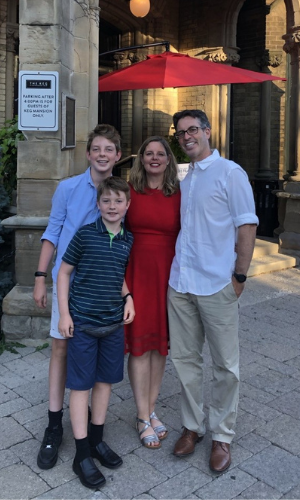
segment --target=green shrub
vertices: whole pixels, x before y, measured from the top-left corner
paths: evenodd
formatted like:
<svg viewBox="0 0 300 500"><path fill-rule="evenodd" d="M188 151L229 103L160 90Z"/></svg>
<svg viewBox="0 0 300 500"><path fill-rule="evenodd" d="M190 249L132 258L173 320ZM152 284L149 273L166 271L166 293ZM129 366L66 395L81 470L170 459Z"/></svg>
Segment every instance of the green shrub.
<svg viewBox="0 0 300 500"><path fill-rule="evenodd" d="M17 187L17 152L18 142L25 139L25 138L22 132L18 130L18 119L17 116L11 120L6 121L4 127L0 129L0 178L2 178L2 183L11 199L13 189L14 191Z"/></svg>
<svg viewBox="0 0 300 500"><path fill-rule="evenodd" d="M177 163L190 163L190 159L189 158L182 150L177 139L173 136L166 136L166 139L169 144L174 155L177 161Z"/></svg>

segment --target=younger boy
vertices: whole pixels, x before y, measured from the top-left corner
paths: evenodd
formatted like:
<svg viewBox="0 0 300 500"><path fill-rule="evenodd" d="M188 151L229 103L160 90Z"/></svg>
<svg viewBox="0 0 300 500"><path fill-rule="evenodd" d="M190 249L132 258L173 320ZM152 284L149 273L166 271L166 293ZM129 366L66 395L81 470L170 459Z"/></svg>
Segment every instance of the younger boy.
<svg viewBox="0 0 300 500"><path fill-rule="evenodd" d="M95 221L99 216L99 211L96 203L97 197L97 187L102 180L111 176L114 165L121 158L121 143L120 136L113 126L105 124L99 124L91 131L88 137L86 154L90 165L84 173L64 180L58 185L52 200L52 206L48 225L42 237L42 247L37 270L35 276L34 299L38 307L45 308L47 301L47 293L45 281L48 267L56 251L55 263L52 272L53 284L51 326L52 348L49 369L49 407L48 416L49 420L37 458L37 464L42 469L51 469L55 464L58 457L58 449L62 441L63 430L62 423L64 393L65 389L67 344L66 339L59 334L58 327L59 316L58 309L56 287L57 276L62 257L71 239L79 228L84 225Z"/></svg>
<svg viewBox="0 0 300 500"><path fill-rule="evenodd" d="M94 223L83 226L75 234L62 258L57 284L60 318L58 328L63 337L68 338L67 369L67 379L66 386L71 389L70 396L70 416L76 447L76 453L73 463L73 469L83 485L89 488L99 488L105 483L105 479L92 458L97 458L101 464L114 468L122 465L122 459L115 454L102 439L105 419L111 391L111 384L120 382L123 378L124 358L124 330L123 323L130 323L134 317L134 309L131 296L124 315L124 305L130 297L124 278L125 272L134 236L123 227L122 221L130 204L130 190L126 181L117 177L106 178L98 187L97 203L101 216ZM92 389L91 403L92 415L89 438L87 434L88 416L88 403L90 389ZM70 289L70 277L75 269L75 275ZM107 336L100 336L104 329Z"/></svg>

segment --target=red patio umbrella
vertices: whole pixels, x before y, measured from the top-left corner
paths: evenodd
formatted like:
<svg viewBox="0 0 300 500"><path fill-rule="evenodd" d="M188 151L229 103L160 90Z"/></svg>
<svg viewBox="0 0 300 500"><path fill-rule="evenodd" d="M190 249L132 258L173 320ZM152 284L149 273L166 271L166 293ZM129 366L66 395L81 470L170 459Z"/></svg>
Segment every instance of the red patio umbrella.
<svg viewBox="0 0 300 500"><path fill-rule="evenodd" d="M99 92L160 88L199 86L216 84L243 83L260 82L278 80L285 81L286 79L269 74L252 71L226 65L219 63L215 63L195 58L188 55L167 51L158 55L148 55L146 60L131 65L125 68L111 72L99 78Z"/></svg>

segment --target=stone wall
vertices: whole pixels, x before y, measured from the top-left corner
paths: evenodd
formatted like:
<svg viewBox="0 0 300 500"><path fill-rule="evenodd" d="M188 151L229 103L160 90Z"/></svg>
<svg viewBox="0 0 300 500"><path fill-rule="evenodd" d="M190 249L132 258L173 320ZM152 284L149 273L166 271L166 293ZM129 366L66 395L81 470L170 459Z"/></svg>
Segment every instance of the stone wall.
<svg viewBox="0 0 300 500"><path fill-rule="evenodd" d="M51 199L59 181L67 177L83 172L87 166L86 153L87 133L97 125L98 97L98 63L99 17L98 0L90 0L83 3L76 0L56 0L42 3L38 0L23 0L20 4L20 70L47 71L57 71L59 75L59 128L57 132L25 131L26 141L19 143L18 154L18 192L17 215L5 221L4 224L15 229L16 269L17 286L4 298L3 305L2 329L8 338L19 336L44 338L48 333L50 311L49 306L45 312L37 308L32 299L34 272L37 268L41 245L40 238L46 225L51 206ZM76 149L62 149L62 93L76 99ZM48 284L51 285L51 263L48 270Z"/></svg>

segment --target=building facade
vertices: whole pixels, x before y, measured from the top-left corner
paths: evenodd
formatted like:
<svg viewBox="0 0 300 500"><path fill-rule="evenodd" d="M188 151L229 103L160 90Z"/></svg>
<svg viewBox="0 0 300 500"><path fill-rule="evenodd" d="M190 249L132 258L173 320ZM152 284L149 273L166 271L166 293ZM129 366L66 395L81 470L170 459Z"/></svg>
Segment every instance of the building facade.
<svg viewBox="0 0 300 500"><path fill-rule="evenodd" d="M221 154L243 165L252 183L264 235L277 234L282 252L300 255L300 126L299 44L300 40L300 0L171 0L151 0L151 11L143 18L132 16L127 0L0 0L0 127L16 113L17 70L58 71L60 78L60 106L65 94L76 100L76 148L62 149L63 134L62 127L56 132L25 132L26 140L18 145L18 182L17 215L4 223L15 229L16 253L16 285L3 302L2 328L7 336L43 338L48 334L49 308L45 311L37 310L31 298L34 278L40 247L40 236L47 222L53 193L60 180L83 171L86 167L85 148L87 134L99 121L112 123L120 130L123 141L123 156L135 154L143 140L150 135L173 135L172 114L183 108L199 108L206 112L212 124L212 147L217 147ZM129 47L168 40L171 50L207 60L285 77L288 81L251 84L140 90L98 94L98 75L142 60L146 54L163 52L163 47L133 49ZM111 55L100 55L105 52L122 47L128 49Z"/></svg>

